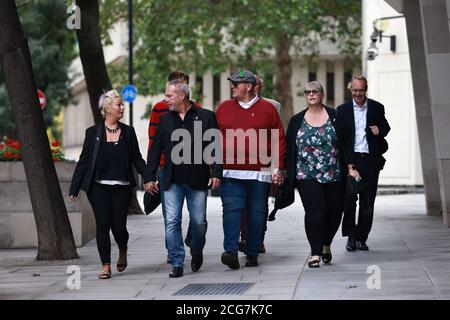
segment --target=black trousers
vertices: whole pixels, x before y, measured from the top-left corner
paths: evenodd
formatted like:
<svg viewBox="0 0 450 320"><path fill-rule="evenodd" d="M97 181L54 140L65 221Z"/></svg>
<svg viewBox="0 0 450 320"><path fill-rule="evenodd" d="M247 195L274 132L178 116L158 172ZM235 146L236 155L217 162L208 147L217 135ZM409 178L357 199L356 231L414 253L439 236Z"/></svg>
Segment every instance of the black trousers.
<svg viewBox="0 0 450 320"><path fill-rule="evenodd" d="M127 216L127 210L131 202L132 188L129 186L111 185L105 185L93 182L90 192L88 194L88 198L94 212L96 223L96 237L97 245L102 264L111 263L111 252L110 229L120 250L127 249L127 245L129 236L126 226Z"/></svg>
<svg viewBox="0 0 450 320"><path fill-rule="evenodd" d="M349 236L359 241L366 242L369 234L372 227L374 210L374 206L377 190L379 171L374 169L376 167L375 162L371 157L366 154L355 153L355 165L362 178L358 188L360 192L356 195L346 195L345 200L345 204L342 231L343 236ZM355 222L356 214L356 210L358 199L359 194L359 204L358 223Z"/></svg>
<svg viewBox="0 0 450 320"><path fill-rule="evenodd" d="M323 246L327 246L331 245L333 239L340 225L341 221L344 204L344 195L345 191L343 182L320 183L312 179L298 181L297 188L300 195L305 212L305 227L306 233L311 249L311 256L322 256Z"/></svg>

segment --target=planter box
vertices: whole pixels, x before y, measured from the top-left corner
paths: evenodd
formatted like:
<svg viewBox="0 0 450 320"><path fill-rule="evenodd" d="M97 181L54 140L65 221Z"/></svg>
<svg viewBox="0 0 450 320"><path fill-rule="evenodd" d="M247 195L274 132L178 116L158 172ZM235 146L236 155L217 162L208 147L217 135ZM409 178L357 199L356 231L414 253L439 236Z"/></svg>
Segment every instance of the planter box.
<svg viewBox="0 0 450 320"><path fill-rule="evenodd" d="M38 244L36 228L31 202L26 180L24 168L22 162L0 162L0 248L36 248ZM71 202L68 197L71 180L76 164L75 162L55 162L56 170L72 229L76 246L82 246L91 240L95 238L96 231L94 215L85 193L81 190L77 201Z"/></svg>

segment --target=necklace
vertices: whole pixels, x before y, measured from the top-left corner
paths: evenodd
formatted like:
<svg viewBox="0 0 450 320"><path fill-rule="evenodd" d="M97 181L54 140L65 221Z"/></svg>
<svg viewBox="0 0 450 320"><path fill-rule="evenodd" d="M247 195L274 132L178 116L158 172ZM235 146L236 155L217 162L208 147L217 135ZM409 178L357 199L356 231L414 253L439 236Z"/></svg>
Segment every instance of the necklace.
<svg viewBox="0 0 450 320"><path fill-rule="evenodd" d="M114 134L118 132L120 128L118 127L117 127L113 129L109 128L105 125L105 128L109 133Z"/></svg>

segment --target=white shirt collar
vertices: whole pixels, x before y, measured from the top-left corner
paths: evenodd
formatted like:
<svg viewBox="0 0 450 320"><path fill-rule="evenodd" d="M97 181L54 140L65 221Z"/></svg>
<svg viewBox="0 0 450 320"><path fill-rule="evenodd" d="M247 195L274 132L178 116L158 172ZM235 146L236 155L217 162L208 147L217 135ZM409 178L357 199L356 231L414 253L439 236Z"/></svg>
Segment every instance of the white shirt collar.
<svg viewBox="0 0 450 320"><path fill-rule="evenodd" d="M249 109L252 106L258 101L259 97L258 95L253 98L253 99L248 102L243 102L238 100L239 105L243 108L245 109Z"/></svg>
<svg viewBox="0 0 450 320"><path fill-rule="evenodd" d="M356 108L358 108L358 110L363 110L367 109L368 105L368 99L366 98L364 105L362 107L357 104L354 99L352 99L353 103L353 107Z"/></svg>

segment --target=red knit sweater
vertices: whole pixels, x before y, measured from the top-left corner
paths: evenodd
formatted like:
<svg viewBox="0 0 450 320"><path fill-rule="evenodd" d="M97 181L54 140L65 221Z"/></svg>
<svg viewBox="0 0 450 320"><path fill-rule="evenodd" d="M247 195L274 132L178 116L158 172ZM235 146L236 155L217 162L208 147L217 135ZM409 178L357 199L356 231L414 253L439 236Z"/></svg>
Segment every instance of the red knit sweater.
<svg viewBox="0 0 450 320"><path fill-rule="evenodd" d="M153 144L159 122L159 120L161 116L169 111L169 107L167 103L164 100L157 102L153 107L150 115L148 131L149 141L147 157L147 162L148 160L148 156L149 156L152 144ZM165 155L161 154L160 162L160 166L161 168L164 164L164 156ZM200 104L196 102L194 102L194 104L197 108L201 108Z"/></svg>
<svg viewBox="0 0 450 320"><path fill-rule="evenodd" d="M272 150L272 147L279 149L277 162L273 165L281 169L285 168L285 163L286 145L285 134L282 123L276 110L270 102L260 98L257 102L248 109L243 109L235 99L223 101L218 107L216 113L217 122L223 136L223 149L224 169L260 171L263 167L270 167L271 163L265 164L261 163L260 152L265 156L270 156L277 150ZM230 134L227 139L227 129L241 129L248 134L253 130L246 131L253 128L257 140L246 138L246 143L239 148L236 137L230 136ZM234 155L232 163L227 159L227 146L230 147L233 142L234 137ZM278 140L271 144L271 134L273 134L273 129L278 129L279 135ZM267 129L267 139L260 140L260 129ZM258 162L255 164L250 164L252 160ZM237 162L244 162L244 165Z"/></svg>

